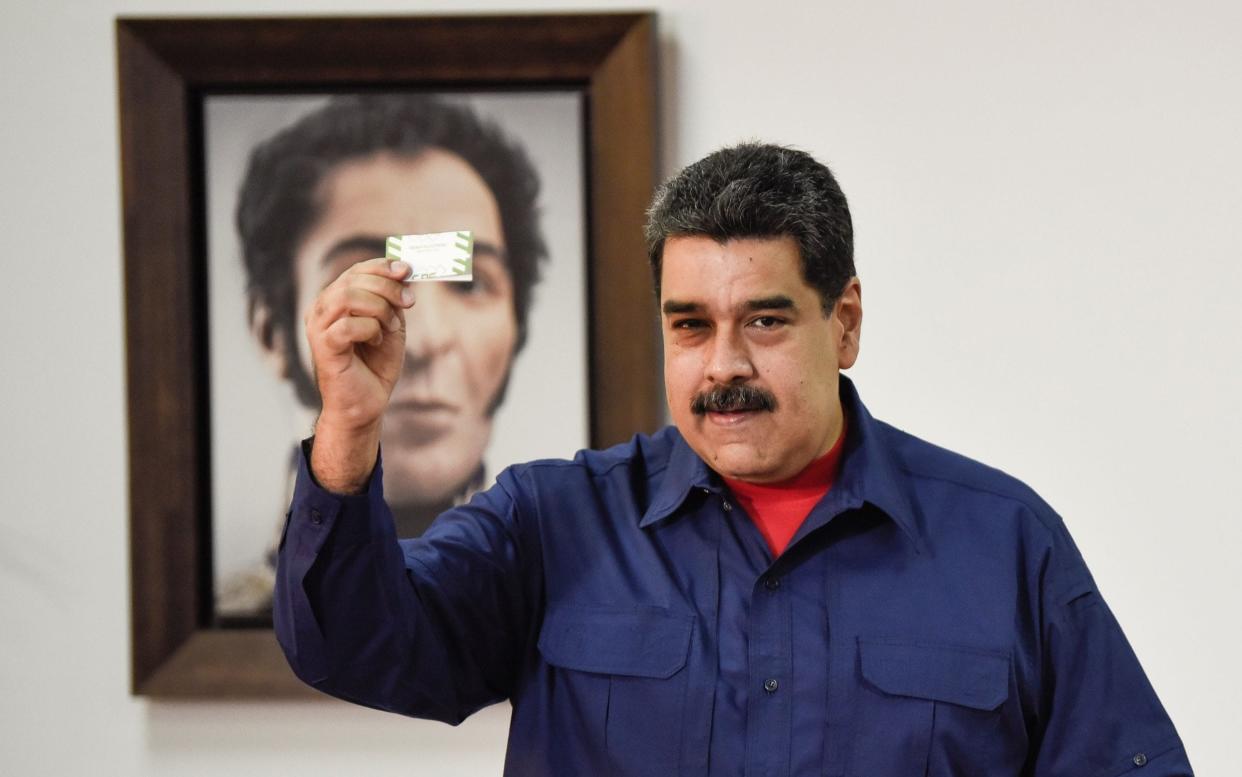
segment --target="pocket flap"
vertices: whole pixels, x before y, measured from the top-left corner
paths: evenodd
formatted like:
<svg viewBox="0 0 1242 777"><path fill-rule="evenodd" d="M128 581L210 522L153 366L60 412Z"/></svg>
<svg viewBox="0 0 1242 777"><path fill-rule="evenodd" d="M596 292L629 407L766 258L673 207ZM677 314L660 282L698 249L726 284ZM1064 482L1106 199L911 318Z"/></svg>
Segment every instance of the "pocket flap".
<svg viewBox="0 0 1242 777"><path fill-rule="evenodd" d="M573 606L560 606L548 611L539 640L539 649L548 663L564 668L587 672L664 679L678 672L686 663L694 619L694 615L674 613L661 607L604 608Z"/></svg>
<svg viewBox="0 0 1242 777"><path fill-rule="evenodd" d="M892 640L875 640L859 639L861 670L865 679L885 693L943 701L981 710L994 710L1008 697L1009 659L1007 654L997 651L967 647Z"/></svg>

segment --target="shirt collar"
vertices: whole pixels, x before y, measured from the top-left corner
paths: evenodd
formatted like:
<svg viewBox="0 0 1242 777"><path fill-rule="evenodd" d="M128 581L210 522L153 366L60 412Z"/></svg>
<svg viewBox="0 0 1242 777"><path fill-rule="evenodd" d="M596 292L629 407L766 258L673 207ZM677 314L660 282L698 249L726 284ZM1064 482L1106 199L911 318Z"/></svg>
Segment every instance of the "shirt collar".
<svg viewBox="0 0 1242 777"><path fill-rule="evenodd" d="M672 447L663 479L639 525L644 528L671 515L679 508L694 489L718 493L721 489L718 477L688 445L678 430L674 429Z"/></svg>
<svg viewBox="0 0 1242 777"><path fill-rule="evenodd" d="M842 506L870 504L894 521L911 541L918 552L923 552L924 548L918 517L911 500L908 481L894 456L881 423L873 418L861 401L852 381L847 376L840 375L840 398L849 422L839 475L827 498ZM673 445L665 475L639 525L644 528L673 515L695 488L715 493L721 490L720 479L689 446L679 432L673 435Z"/></svg>
<svg viewBox="0 0 1242 777"><path fill-rule="evenodd" d="M835 493L846 499L872 505L895 522L921 554L925 549L918 515L912 500L910 481L892 447L890 434L883 423L873 418L861 400L853 382L843 374L840 378L840 396L843 407L850 419L840 473L829 498Z"/></svg>

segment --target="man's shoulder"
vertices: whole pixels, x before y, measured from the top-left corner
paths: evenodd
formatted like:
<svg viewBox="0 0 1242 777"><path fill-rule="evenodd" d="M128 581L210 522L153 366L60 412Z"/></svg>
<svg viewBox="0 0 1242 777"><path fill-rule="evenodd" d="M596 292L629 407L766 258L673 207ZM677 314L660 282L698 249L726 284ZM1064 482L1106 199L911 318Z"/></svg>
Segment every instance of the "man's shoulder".
<svg viewBox="0 0 1242 777"><path fill-rule="evenodd" d="M676 468L669 465L681 441L675 430L665 428L651 435L637 434L625 442L602 449L583 449L568 459L540 459L509 467L497 477L497 487L506 492L519 511L536 516L550 517L560 526L575 525L587 532L602 519L613 523L637 525L667 477ZM589 516L590 520L568 520Z"/></svg>
<svg viewBox="0 0 1242 777"><path fill-rule="evenodd" d="M893 463L903 475L910 479L916 491L921 488L936 487L954 492L961 501L979 500L1008 502L1032 515L1049 528L1060 524L1060 518L1048 503L1029 485L1009 473L970 457L930 442L884 422L876 423L893 458Z"/></svg>
<svg viewBox="0 0 1242 777"><path fill-rule="evenodd" d="M640 470L648 475L657 474L666 467L670 456L680 437L674 426L667 426L652 434L637 433L627 441L605 448L580 450L568 459L537 459L508 468L513 475L520 478L562 477L573 474L589 478L607 477L619 470Z"/></svg>

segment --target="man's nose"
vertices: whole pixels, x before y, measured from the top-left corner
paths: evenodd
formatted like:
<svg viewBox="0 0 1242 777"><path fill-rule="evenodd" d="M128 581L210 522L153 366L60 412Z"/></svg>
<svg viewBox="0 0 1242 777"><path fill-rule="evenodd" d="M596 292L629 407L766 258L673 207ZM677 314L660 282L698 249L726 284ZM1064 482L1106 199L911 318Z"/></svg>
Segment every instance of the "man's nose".
<svg viewBox="0 0 1242 777"><path fill-rule="evenodd" d="M711 342L706 369L706 378L713 383L726 384L748 380L756 375L747 344L738 329L730 328L717 330Z"/></svg>
<svg viewBox="0 0 1242 777"><path fill-rule="evenodd" d="M449 348L457 335L453 328L457 323L449 314L446 297L450 292L440 286L444 282L415 284L415 305L405 311L406 330L407 367L416 366L432 359Z"/></svg>

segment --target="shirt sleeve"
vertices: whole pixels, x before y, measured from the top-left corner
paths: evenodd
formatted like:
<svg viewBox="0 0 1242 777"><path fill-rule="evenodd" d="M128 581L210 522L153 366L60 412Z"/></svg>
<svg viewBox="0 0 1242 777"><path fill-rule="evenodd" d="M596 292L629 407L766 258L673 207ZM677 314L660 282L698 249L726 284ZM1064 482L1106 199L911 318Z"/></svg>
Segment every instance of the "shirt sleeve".
<svg viewBox="0 0 1242 777"><path fill-rule="evenodd" d="M418 540L397 540L390 511L382 496L382 465L378 460L365 494L340 496L321 489L310 474L308 441L303 444L294 493L279 551L273 611L277 638L296 676L330 695L379 709L456 724L478 709L510 697L528 640L532 586L538 586L537 564L524 549L513 475L505 471L492 488L475 496L469 504L446 512Z"/></svg>
<svg viewBox="0 0 1242 777"><path fill-rule="evenodd" d="M1117 777L1134 773L1135 777L1191 777L1193 773L1181 741L1115 617L1100 594L1067 530L1058 519L1053 526L1054 539L1043 578L1044 722L1031 774L1035 777Z"/></svg>

